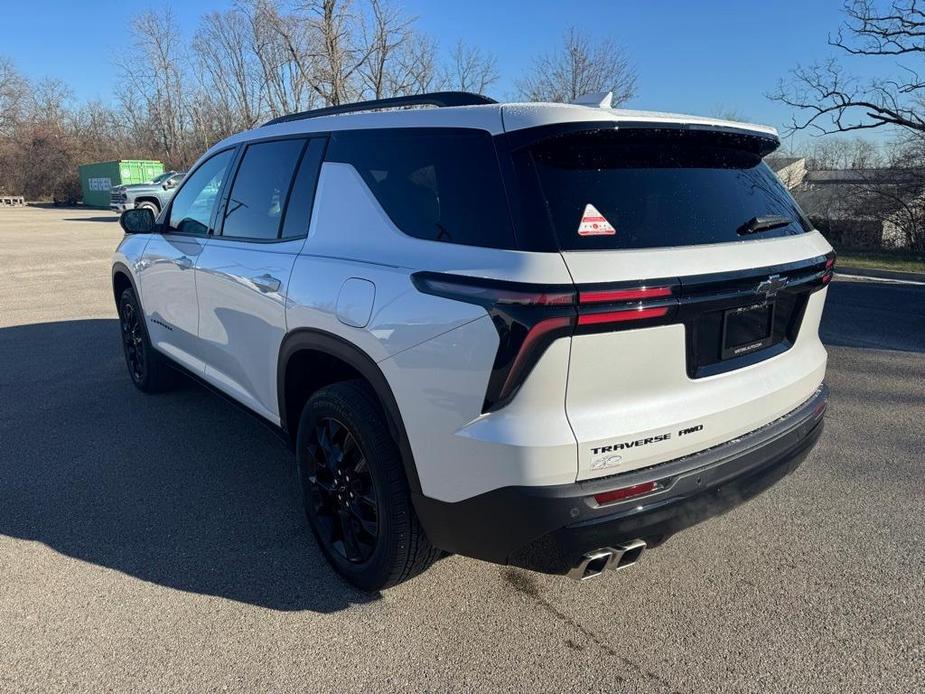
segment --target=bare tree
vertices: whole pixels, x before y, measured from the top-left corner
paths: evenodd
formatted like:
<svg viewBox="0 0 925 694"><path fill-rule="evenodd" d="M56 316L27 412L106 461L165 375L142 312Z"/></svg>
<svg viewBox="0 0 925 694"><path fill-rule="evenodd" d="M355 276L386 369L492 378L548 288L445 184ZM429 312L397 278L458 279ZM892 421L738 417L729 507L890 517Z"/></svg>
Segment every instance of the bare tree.
<svg viewBox="0 0 925 694"><path fill-rule="evenodd" d="M851 196L838 202L858 218L884 225L883 237L887 243L925 249L925 98L925 79L919 74L925 54L925 11L920 0L846 0L843 8L846 19L836 32L828 37L828 43L842 55L889 65L889 74L871 79L860 79L852 75L836 56L809 66L795 68L788 79L780 81L770 97L795 109L789 132L806 130L823 135L881 128L895 128L900 133L884 159L867 143L838 141L818 145L813 153L814 166L834 166L852 169Z"/></svg>
<svg viewBox="0 0 925 694"><path fill-rule="evenodd" d="M59 79L53 78L45 78L35 84L30 91L28 105L31 120L59 128L64 128L69 114L69 107L73 99L73 93L69 86Z"/></svg>
<svg viewBox="0 0 925 694"><path fill-rule="evenodd" d="M747 116L736 108L727 106L722 104L717 104L712 108L710 115L717 118L730 121L745 122L749 120Z"/></svg>
<svg viewBox="0 0 925 694"><path fill-rule="evenodd" d="M182 35L169 8L159 12L147 11L137 16L132 25L137 51L120 65L125 82L119 93L123 109L133 125L137 136L153 138L153 143L171 166L183 164L191 157L184 135L191 129L190 96L187 71L188 59L183 47Z"/></svg>
<svg viewBox="0 0 925 694"><path fill-rule="evenodd" d="M213 104L219 127L230 132L253 127L259 121L261 108L261 89L260 70L255 54L249 50L250 27L247 16L239 10L235 9L223 13L213 12L202 17L192 45L196 60L197 76L204 95Z"/></svg>
<svg viewBox="0 0 925 694"><path fill-rule="evenodd" d="M138 145L132 140L119 113L110 106L99 101L91 101L70 111L67 118L69 135L75 142L75 151L80 163L111 160L128 157L135 158L147 158L151 153L138 150Z"/></svg>
<svg viewBox="0 0 925 694"><path fill-rule="evenodd" d="M390 72L391 83L389 89L390 94L395 96L419 94L441 88L439 83L437 61L438 43L430 37L413 32L395 53L393 67Z"/></svg>
<svg viewBox="0 0 925 694"><path fill-rule="evenodd" d="M836 169L854 169L877 168L886 164L878 147L871 142L860 138L846 139L822 138L813 145L808 154L810 168L815 170Z"/></svg>
<svg viewBox="0 0 925 694"><path fill-rule="evenodd" d="M256 59L262 106L269 116L274 117L314 107L320 100L310 86L310 78L315 71L314 64L316 60L309 48L309 37L307 32L298 30L298 18L283 10L278 0L249 0L242 3L240 9L246 17L249 29L248 49Z"/></svg>
<svg viewBox="0 0 925 694"><path fill-rule="evenodd" d="M445 70L442 78L443 88L479 93L485 93L490 86L497 82L500 76L497 64L497 58L493 55L482 51L476 47L470 46L461 40L456 43L451 53L449 63Z"/></svg>
<svg viewBox="0 0 925 694"><path fill-rule="evenodd" d="M352 14L349 0L315 0L304 5L306 28L309 34L312 54L317 60L315 72L310 75L310 85L327 104L336 105L355 100L360 89L358 85L359 72L367 61L373 50L373 46L363 46L357 39L357 16Z"/></svg>
<svg viewBox="0 0 925 694"><path fill-rule="evenodd" d="M535 59L532 69L518 84L520 96L526 100L535 101L570 102L586 93L611 91L613 95L613 104L617 106L629 100L636 92L636 72L622 48L613 39L591 40L573 27L564 34L562 47L551 53L544 53Z"/></svg>
<svg viewBox="0 0 925 694"><path fill-rule="evenodd" d="M19 123L24 114L29 91L28 81L16 68L12 61L0 55L0 135L9 135L14 126Z"/></svg>
<svg viewBox="0 0 925 694"><path fill-rule="evenodd" d="M56 79L34 82L24 78L10 61L0 59L0 187L35 198L57 195L71 199L76 196L78 164L127 157L161 159L168 167L185 168L208 147L229 134L257 125L264 119L320 106L373 97L413 94L445 87L482 91L498 78L495 58L460 42L441 66L437 42L417 29L415 18L404 13L400 0L238 0L229 10L204 14L194 32L184 33L169 10L141 12L131 24L135 50L118 66L122 75L117 88L117 109L98 102L75 104L66 85Z"/></svg>
<svg viewBox="0 0 925 694"><path fill-rule="evenodd" d="M810 129L820 134L896 126L910 131L925 132L925 79L917 72L925 53L925 10L918 0L892 0L888 2L875 2L871 0L846 0L844 7L847 19L834 35L829 36L829 44L844 54L855 56L884 57L901 60L894 75L867 80L860 80L852 76L836 58L830 58L820 63L794 69L789 79L780 81L771 98L797 110L790 127L794 130Z"/></svg>
<svg viewBox="0 0 925 694"><path fill-rule="evenodd" d="M361 43L365 59L358 70L364 94L376 99L395 95L403 90L401 79L396 76L394 66L396 54L411 40L413 20L406 17L394 6L387 4L381 0L371 0L369 17L360 20Z"/></svg>

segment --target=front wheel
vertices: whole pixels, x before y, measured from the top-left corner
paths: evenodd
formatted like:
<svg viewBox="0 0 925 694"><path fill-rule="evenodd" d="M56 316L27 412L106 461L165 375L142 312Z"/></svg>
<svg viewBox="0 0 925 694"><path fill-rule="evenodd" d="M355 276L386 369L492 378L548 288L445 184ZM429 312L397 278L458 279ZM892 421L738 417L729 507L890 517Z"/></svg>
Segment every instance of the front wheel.
<svg viewBox="0 0 925 694"><path fill-rule="evenodd" d="M155 351L151 345L144 321L144 317L133 289L127 287L122 293L119 300L118 309L124 356L129 373L135 386L144 392L160 392L168 389L174 385L176 375L166 362L165 358Z"/></svg>
<svg viewBox="0 0 925 694"><path fill-rule="evenodd" d="M372 392L362 381L347 381L322 388L310 398L302 413L297 435L297 461L306 514L323 553L341 576L362 590L379 590L411 578L429 567L439 556L439 551L430 544L413 510L399 450L389 433L384 417Z"/></svg>

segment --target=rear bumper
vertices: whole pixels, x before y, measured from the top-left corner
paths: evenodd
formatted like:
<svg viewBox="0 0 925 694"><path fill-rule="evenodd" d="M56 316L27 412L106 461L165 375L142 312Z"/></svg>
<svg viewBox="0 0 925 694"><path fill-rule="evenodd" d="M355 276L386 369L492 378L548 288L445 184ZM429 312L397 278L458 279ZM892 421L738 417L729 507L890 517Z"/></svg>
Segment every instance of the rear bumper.
<svg viewBox="0 0 925 694"><path fill-rule="evenodd" d="M687 457L641 470L601 479L547 487L505 487L454 504L423 497L415 498L415 509L431 541L441 549L497 563L510 564L547 573L566 573L587 552L640 539L653 546L680 530L727 511L758 494L798 467L820 437L828 392L822 385L810 399L785 416L743 437ZM657 492L602 507L595 505L593 494L656 480L661 486Z"/></svg>

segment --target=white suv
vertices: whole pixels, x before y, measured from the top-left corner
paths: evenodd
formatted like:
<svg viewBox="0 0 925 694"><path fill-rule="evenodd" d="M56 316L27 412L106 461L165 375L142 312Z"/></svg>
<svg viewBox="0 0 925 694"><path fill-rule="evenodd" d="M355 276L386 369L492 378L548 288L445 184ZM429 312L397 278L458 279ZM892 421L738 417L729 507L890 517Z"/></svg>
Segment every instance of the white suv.
<svg viewBox="0 0 925 694"><path fill-rule="evenodd" d="M135 384L146 393L166 388L178 369L204 381L277 427L295 449L308 519L325 555L346 579L367 590L409 579L446 552L583 579L632 564L645 548L758 493L798 466L823 429L826 355L817 332L835 256L761 158L780 144L771 128L688 116L561 104L501 104L477 95L451 92L334 107L287 116L218 143L200 159L156 221L149 210L128 210L120 220L128 233L115 254L112 277L129 371Z"/></svg>

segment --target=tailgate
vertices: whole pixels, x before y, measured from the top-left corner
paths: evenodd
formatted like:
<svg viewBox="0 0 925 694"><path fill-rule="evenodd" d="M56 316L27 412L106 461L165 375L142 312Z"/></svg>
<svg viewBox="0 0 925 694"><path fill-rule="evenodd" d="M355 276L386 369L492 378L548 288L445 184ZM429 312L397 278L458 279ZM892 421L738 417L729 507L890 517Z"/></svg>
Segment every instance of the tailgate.
<svg viewBox="0 0 925 694"><path fill-rule="evenodd" d="M578 319L571 345L566 410L578 442L578 479L610 475L668 461L724 442L755 430L794 409L815 393L824 375L826 356L818 337L818 326L832 265L831 246L813 229L789 194L761 159L778 143L767 135L664 128L598 127L557 134L532 143L518 153L520 181L530 181L550 221L553 235L578 291Z"/></svg>
<svg viewBox="0 0 925 694"><path fill-rule="evenodd" d="M711 248L706 273L698 253L685 249L668 254L679 277L653 282L639 271L661 266L655 259L666 255L661 252L619 251L589 255L563 254L578 285L621 277L611 268L626 265L621 280L640 286L667 284L673 288L672 309L666 316L623 322L596 333L577 333L572 339L566 406L568 418L579 443L579 480L639 469L697 452L753 431L796 408L813 394L824 378L826 355L817 334L825 295L824 280L828 243L815 232L798 237L757 242L748 253L729 245ZM759 289L775 276L778 289L771 297ZM734 320L744 313L757 317L738 327ZM726 268L724 272L711 272L719 266Z"/></svg>

